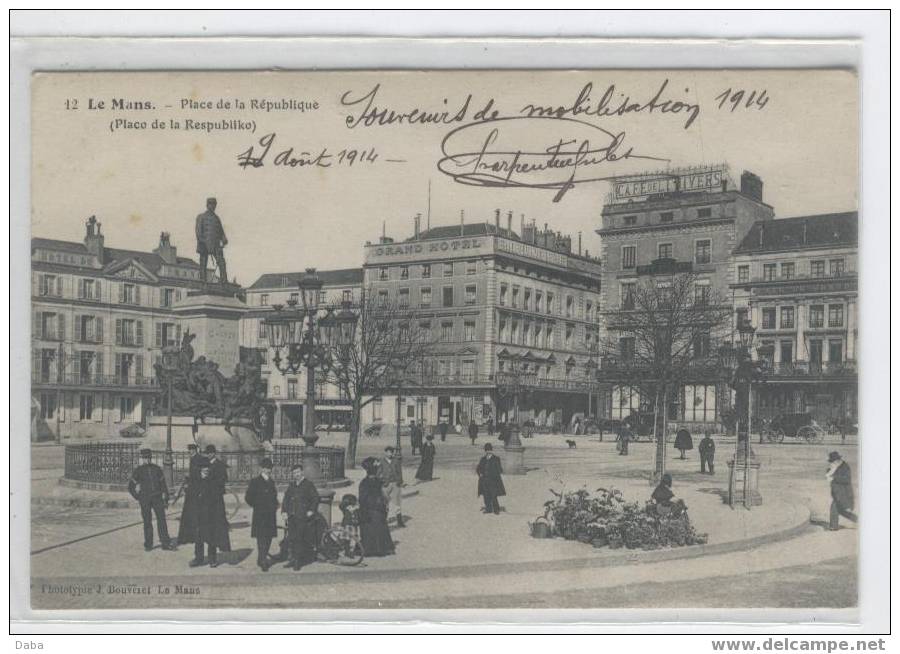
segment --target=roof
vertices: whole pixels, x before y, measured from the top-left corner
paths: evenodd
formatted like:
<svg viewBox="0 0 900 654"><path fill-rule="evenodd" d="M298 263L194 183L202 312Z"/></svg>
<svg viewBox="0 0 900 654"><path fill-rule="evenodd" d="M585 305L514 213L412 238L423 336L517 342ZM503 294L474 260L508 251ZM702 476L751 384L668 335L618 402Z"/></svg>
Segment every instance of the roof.
<svg viewBox="0 0 900 654"><path fill-rule="evenodd" d="M268 273L261 275L247 290L295 287L306 276L306 272L285 272L283 273ZM317 270L316 274L323 282L325 286L347 286L362 285L363 279L363 268L350 268L348 269L326 270Z"/></svg>
<svg viewBox="0 0 900 654"><path fill-rule="evenodd" d="M130 260L137 260L152 273L157 274L162 266L167 264L157 253L104 247L104 257L103 264L105 268ZM43 238L32 238L32 248L43 248L85 255L90 254L84 243L74 242ZM192 267L199 267L198 263L189 258L177 257L177 264Z"/></svg>
<svg viewBox="0 0 900 654"><path fill-rule="evenodd" d="M850 212L834 213L759 221L753 224L748 232L734 252L735 254L768 252L811 248L856 246L858 242L858 212Z"/></svg>
<svg viewBox="0 0 900 654"><path fill-rule="evenodd" d="M454 225L439 226L427 229L419 233L418 237L412 237L406 240L409 241L439 239L444 239L458 237L462 236L467 237L491 235L498 235L515 240L520 240L519 236L510 230L498 227L489 223L479 223L463 224L462 226Z"/></svg>

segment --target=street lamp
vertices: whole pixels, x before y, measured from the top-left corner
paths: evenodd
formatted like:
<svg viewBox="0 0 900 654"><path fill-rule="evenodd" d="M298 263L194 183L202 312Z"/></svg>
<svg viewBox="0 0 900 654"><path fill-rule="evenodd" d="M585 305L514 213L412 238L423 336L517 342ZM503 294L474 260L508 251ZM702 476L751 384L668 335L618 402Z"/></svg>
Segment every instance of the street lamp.
<svg viewBox="0 0 900 654"><path fill-rule="evenodd" d="M180 346L166 346L162 348L161 365L166 374L167 384L167 400L166 447L163 459L163 467L165 480L170 492L174 487L174 458L172 446L173 387L173 382L175 375L179 370L181 350Z"/></svg>
<svg viewBox="0 0 900 654"><path fill-rule="evenodd" d="M510 368L509 372L498 372L496 377L498 396L505 397L511 396L513 400L513 407L514 423L509 429L509 437L504 444L504 449L508 455L508 459L505 471L510 474L525 474L524 457L525 448L522 444L519 435L520 430L519 411L519 397L521 393L526 392L527 378L533 376L522 371L522 359L520 354L516 353L507 358ZM507 416L507 424L509 428L509 421Z"/></svg>
<svg viewBox="0 0 900 654"><path fill-rule="evenodd" d="M587 416L589 419L593 416L592 409L592 396L594 388L594 384L597 374L598 364L595 358L598 352L598 348L596 344L592 342L589 347L588 359L585 365L588 380L587 387ZM599 406L597 412L599 415Z"/></svg>
<svg viewBox="0 0 900 654"><path fill-rule="evenodd" d="M402 470L402 447L401 430L402 420L401 415L402 393L402 384L406 366L405 360L395 359L391 364L392 375L396 388L396 435L395 452L398 463Z"/></svg>

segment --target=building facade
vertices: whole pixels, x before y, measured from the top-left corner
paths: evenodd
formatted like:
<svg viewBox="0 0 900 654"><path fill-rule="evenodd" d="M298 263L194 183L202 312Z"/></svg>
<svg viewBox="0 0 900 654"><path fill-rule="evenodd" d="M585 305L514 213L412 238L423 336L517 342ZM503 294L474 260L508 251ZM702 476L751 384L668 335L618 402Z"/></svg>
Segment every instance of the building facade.
<svg viewBox="0 0 900 654"><path fill-rule="evenodd" d="M200 288L198 263L178 255L168 233L162 232L157 249L146 252L105 247L101 224L92 216L87 222L83 243L40 238L31 239L32 359L32 440L117 437L122 429L134 423L144 424L157 390L153 368L164 346L180 343L182 326L172 307L190 290Z"/></svg>
<svg viewBox="0 0 900 654"><path fill-rule="evenodd" d="M756 329L756 355L766 360L766 383L754 388L753 414L763 418L771 418L779 414L809 412L824 426L828 420L855 418L857 414L857 312L858 280L857 273L858 213L848 212L764 221L754 224L734 252L732 286L737 320L748 320Z"/></svg>
<svg viewBox="0 0 900 654"><path fill-rule="evenodd" d="M587 410L588 393L594 389L590 362L599 340L600 261L572 252L572 238L523 222L519 235L513 231L509 214L506 227L501 227L499 210L493 224L487 222L437 227L420 231L417 217L412 237L398 243L387 237L365 247L364 280L366 292L413 309L420 328L431 332L433 344L421 366L421 381L401 398L401 421L423 420L431 426L444 421L460 431L472 420L480 424L515 419L511 382L513 377L530 380L518 397L519 421L533 420L537 426L561 425ZM368 405L363 416L363 425L396 422L395 397L385 397Z"/></svg>
<svg viewBox="0 0 900 654"><path fill-rule="evenodd" d="M239 341L241 346L258 349L262 358L262 375L267 385L267 403L269 418L266 423L271 432L267 436L277 438L298 438L303 434L305 422L307 380L305 369L295 374L282 374L273 363L273 352L266 338L264 322L276 305L287 306L289 302L300 303L299 281L305 276L306 272L265 273L246 290L247 310L241 319ZM361 268L316 271L316 275L324 282L319 295L319 305L323 307L338 307L345 301L356 307L361 299L363 272ZM316 384L316 424L339 428L349 423L351 405L342 390L324 380L320 372Z"/></svg>
<svg viewBox="0 0 900 654"><path fill-rule="evenodd" d="M726 166L711 166L644 174L615 181L602 214L602 226L596 231L601 237L602 282L600 304L610 338L616 338L614 317L618 312L627 310L637 284L647 279L662 278L680 273L692 273L697 292L724 305L731 305L732 252L755 223L771 221L775 212L763 199L763 181L751 172L743 172L738 186L731 180ZM667 418L700 428L719 422L718 410L725 391L721 380L712 375L707 378L689 380L669 403ZM616 381L615 370L601 370L600 377L606 382L601 414L614 419L623 419L634 413L652 412L652 401L632 388Z"/></svg>

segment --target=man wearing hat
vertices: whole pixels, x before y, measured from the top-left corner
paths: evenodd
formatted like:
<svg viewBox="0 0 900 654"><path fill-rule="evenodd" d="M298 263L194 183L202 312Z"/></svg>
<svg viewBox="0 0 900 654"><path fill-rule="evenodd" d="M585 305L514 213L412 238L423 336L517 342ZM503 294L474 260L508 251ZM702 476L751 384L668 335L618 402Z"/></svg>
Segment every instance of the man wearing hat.
<svg viewBox="0 0 900 654"><path fill-rule="evenodd" d="M252 508L251 537L256 538L258 554L257 559L257 565L265 572L270 568L269 551L272 540L277 534L277 510L279 505L276 485L272 477L273 464L271 458L265 457L260 461L260 474L250 481L245 496L245 502Z"/></svg>
<svg viewBox="0 0 900 654"><path fill-rule="evenodd" d="M198 461L200 474L197 486L197 528L195 534L195 557L190 563L191 568L202 565L207 561L204 557L204 545L208 552L208 561L211 567L218 567L217 551L230 551L229 526L227 520L224 498L227 476L224 463L216 457L215 446L209 445L205 450L207 456Z"/></svg>
<svg viewBox="0 0 900 654"><path fill-rule="evenodd" d="M858 522L858 517L852 511L854 500L851 471L849 465L843 460L837 451L833 451L828 455L829 467L826 476L830 483L832 500L830 512L829 530L835 530L839 529L839 516L843 516L854 523Z"/></svg>
<svg viewBox="0 0 900 654"><path fill-rule="evenodd" d="M217 204L216 198L211 197L206 200L207 210L197 216L195 227L197 246L197 251L199 255L200 275L201 281L206 282L208 257L212 255L218 268L220 281L227 282L227 275L223 249L228 242L221 221L215 212Z"/></svg>
<svg viewBox="0 0 900 654"><path fill-rule="evenodd" d="M200 454L197 443L190 443L187 447L190 456L189 461L189 470L183 481L184 502L178 532L178 543L183 544L194 542L197 528L197 491L200 479L199 462L206 459Z"/></svg>
<svg viewBox="0 0 900 654"><path fill-rule="evenodd" d="M484 455L477 464L476 471L478 478L478 495L483 497L484 504L483 513L500 514L499 496L506 496L505 488L502 479L502 466L499 458L493 454L492 444L487 442L484 446Z"/></svg>
<svg viewBox="0 0 900 654"><path fill-rule="evenodd" d="M397 528L405 527L402 514L402 488L403 482L401 462L395 456L395 449L391 446L387 446L384 450L385 454L378 463L378 477L383 485L384 493L389 509L393 508L396 514Z"/></svg>
<svg viewBox="0 0 900 654"><path fill-rule="evenodd" d="M319 502L319 494L314 484L304 476L302 464L295 464L292 468L292 480L283 497L281 510L285 517L290 555L289 566L298 571L305 563L313 562L317 535L315 532L317 511Z"/></svg>
<svg viewBox="0 0 900 654"><path fill-rule="evenodd" d="M140 504L144 535L144 548L147 552L153 549L153 536L152 513L155 513L159 538L162 550L173 550L167 527L165 511L168 504L168 491L162 469L151 462L152 458L152 453L150 449L145 448L140 451L141 465L134 469L128 487L129 492Z"/></svg>

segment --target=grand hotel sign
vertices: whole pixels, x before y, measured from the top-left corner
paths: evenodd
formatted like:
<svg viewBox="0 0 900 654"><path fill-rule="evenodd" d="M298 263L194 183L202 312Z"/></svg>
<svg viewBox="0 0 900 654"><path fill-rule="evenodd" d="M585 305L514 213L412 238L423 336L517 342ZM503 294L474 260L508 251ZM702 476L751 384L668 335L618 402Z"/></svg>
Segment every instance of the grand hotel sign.
<svg viewBox="0 0 900 654"><path fill-rule="evenodd" d="M399 257L408 258L423 254L449 254L460 251L469 254L477 254L486 243L487 239L483 238L457 238L451 239L390 244L382 244L371 246L368 251L369 258L388 258Z"/></svg>

